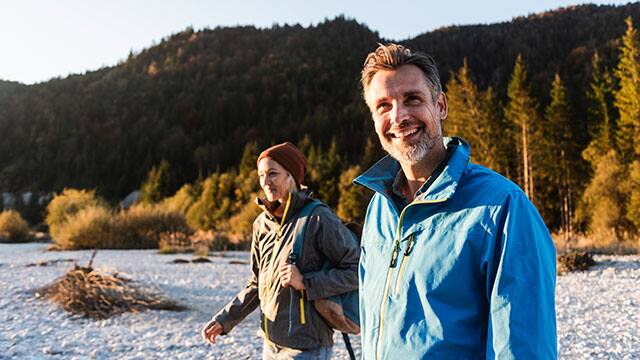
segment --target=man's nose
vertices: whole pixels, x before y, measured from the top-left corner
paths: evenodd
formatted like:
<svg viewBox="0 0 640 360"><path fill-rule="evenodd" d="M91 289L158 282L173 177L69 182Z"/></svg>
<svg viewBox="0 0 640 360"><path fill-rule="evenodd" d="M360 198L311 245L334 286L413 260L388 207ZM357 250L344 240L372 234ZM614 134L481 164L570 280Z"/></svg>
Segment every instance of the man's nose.
<svg viewBox="0 0 640 360"><path fill-rule="evenodd" d="M400 102L394 102L393 107L390 113L390 121L392 125L398 125L405 121L408 113L406 107Z"/></svg>

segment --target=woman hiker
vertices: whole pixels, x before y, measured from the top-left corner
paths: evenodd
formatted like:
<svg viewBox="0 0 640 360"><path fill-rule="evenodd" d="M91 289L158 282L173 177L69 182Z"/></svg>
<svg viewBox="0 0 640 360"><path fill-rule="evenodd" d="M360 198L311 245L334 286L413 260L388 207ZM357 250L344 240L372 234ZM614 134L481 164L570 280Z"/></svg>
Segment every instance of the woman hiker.
<svg viewBox="0 0 640 360"><path fill-rule="evenodd" d="M305 205L313 201L306 187L302 185L307 165L304 155L290 141L265 149L257 159L259 182L265 196L256 201L263 211L253 223L251 254L251 276L248 285L241 291L205 325L201 333L205 341L215 345L217 335L226 335L241 321L259 306L261 311L261 328L264 335L263 359L329 359L333 343L333 331L313 307L314 300L352 291L357 288L357 276L359 249L357 241L336 215L327 206L319 206L314 209L307 223L300 259L291 259L292 245L296 235L296 224L297 216ZM323 271L323 264L328 260L332 265L331 269Z"/></svg>

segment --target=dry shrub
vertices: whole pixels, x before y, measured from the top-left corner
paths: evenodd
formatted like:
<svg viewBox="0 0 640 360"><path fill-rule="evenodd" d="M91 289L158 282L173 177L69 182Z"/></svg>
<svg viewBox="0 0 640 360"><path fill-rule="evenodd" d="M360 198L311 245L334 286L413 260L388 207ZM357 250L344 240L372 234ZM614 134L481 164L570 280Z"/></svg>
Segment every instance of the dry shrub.
<svg viewBox="0 0 640 360"><path fill-rule="evenodd" d="M36 297L43 297L49 299L58 304L65 310L73 314L96 319L105 319L126 312L137 312L149 309L154 310L166 310L179 311L184 309L175 302L159 294L152 289L141 286L130 280L114 274L106 274L95 271L90 267L86 268L75 266L73 270L68 271L65 275L52 283L36 291Z"/></svg>
<svg viewBox="0 0 640 360"><path fill-rule="evenodd" d="M249 249L250 241L248 244L244 238L231 236L225 232L219 232L198 230L195 234L191 236L192 243L197 244L201 244L211 251L245 250Z"/></svg>
<svg viewBox="0 0 640 360"><path fill-rule="evenodd" d="M144 249L159 248L160 240L160 235L167 232L191 234L192 232L186 223L184 215L175 211L166 210L158 206L138 204L125 211L121 211L115 218L114 226L118 237L118 248L127 249Z"/></svg>
<svg viewBox="0 0 640 360"><path fill-rule="evenodd" d="M180 232L187 234L191 233L182 214L165 210L157 206L149 205L136 205L127 210L123 210L115 214L99 206L90 206L68 218L58 231L58 236L53 239L59 249L89 249L93 248L108 249L150 249L159 247L161 233L171 232L175 233Z"/></svg>
<svg viewBox="0 0 640 360"><path fill-rule="evenodd" d="M76 249L111 248L114 241L111 214L108 210L100 206L90 206L81 210L67 219L58 229L54 241L58 248L63 250Z"/></svg>
<svg viewBox="0 0 640 360"><path fill-rule="evenodd" d="M587 251L594 254L631 254L640 253L640 239L635 233L616 231L610 228L591 232L586 234L582 233L574 233L570 236L566 236L562 233L553 233L552 235L555 245L558 254L564 254L573 251Z"/></svg>
<svg viewBox="0 0 640 360"><path fill-rule="evenodd" d="M169 211L174 211L186 214L189 209L197 199L198 196L197 189L193 186L189 184L186 184L177 191L173 196L166 198L161 202L161 206L165 209Z"/></svg>
<svg viewBox="0 0 640 360"><path fill-rule="evenodd" d="M185 253L193 251L193 248L191 240L188 235L182 232L165 232L160 234L159 251L164 254L168 254Z"/></svg>
<svg viewBox="0 0 640 360"><path fill-rule="evenodd" d="M97 197L94 191L71 189L64 189L63 194L56 195L47 206L47 213L45 221L49 227L49 231L53 238L58 237L60 230L68 219L87 207L99 207L106 208L105 202Z"/></svg>
<svg viewBox="0 0 640 360"><path fill-rule="evenodd" d="M242 248L248 248L250 244L252 232L253 224L255 220L260 214L262 211L254 202L245 203L240 211L229 219L228 226L229 237L231 242Z"/></svg>
<svg viewBox="0 0 640 360"><path fill-rule="evenodd" d="M30 240L29 229L27 224L18 212L11 210L5 210L0 213L0 242L24 242Z"/></svg>

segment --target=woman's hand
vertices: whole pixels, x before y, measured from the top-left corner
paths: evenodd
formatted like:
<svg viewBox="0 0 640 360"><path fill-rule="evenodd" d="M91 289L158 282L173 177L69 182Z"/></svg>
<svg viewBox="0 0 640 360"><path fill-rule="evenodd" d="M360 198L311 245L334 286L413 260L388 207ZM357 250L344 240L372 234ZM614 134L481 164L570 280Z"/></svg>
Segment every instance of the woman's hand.
<svg viewBox="0 0 640 360"><path fill-rule="evenodd" d="M204 341L208 342L211 344L216 344L216 337L221 334L224 330L223 326L218 322L214 320L209 321L201 331L202 338L203 336Z"/></svg>
<svg viewBox="0 0 640 360"><path fill-rule="evenodd" d="M298 269L296 265L290 264L284 264L280 267L281 281L281 286L287 288L285 287L291 286L297 290L304 290L305 288L303 281L303 276Z"/></svg>

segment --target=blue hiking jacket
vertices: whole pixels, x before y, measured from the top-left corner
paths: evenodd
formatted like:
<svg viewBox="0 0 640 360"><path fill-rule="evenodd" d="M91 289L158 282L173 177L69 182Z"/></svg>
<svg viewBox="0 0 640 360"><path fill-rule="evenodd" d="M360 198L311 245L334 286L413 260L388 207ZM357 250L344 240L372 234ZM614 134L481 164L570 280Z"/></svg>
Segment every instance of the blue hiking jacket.
<svg viewBox="0 0 640 360"><path fill-rule="evenodd" d="M393 181L401 168L398 162L388 155L354 181L375 191L365 218L359 269L362 352L365 359L557 359L557 347L554 297L556 273L554 244L539 213L517 185L487 168L469 163L469 145L457 138L445 138L445 143L451 154L442 172L425 184L414 201L403 208L398 208L391 195Z"/></svg>

